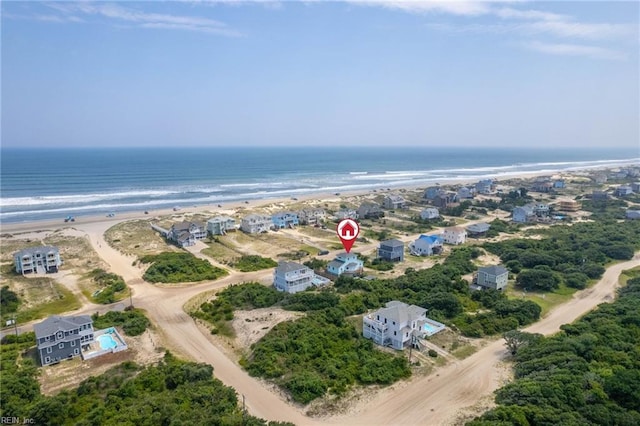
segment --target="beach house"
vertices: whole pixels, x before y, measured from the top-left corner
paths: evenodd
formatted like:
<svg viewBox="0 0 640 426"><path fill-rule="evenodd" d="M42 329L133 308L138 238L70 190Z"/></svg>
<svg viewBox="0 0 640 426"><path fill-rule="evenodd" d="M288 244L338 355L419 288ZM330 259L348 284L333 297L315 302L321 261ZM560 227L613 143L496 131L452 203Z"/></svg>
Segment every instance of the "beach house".
<svg viewBox="0 0 640 426"><path fill-rule="evenodd" d="M606 201L609 199L609 195L607 192L598 190L593 190L591 196L591 200L594 201Z"/></svg>
<svg viewBox="0 0 640 426"><path fill-rule="evenodd" d="M378 250L378 258L389 261L394 262L402 262L404 259L404 244L402 241L395 239L391 239L380 242Z"/></svg>
<svg viewBox="0 0 640 426"><path fill-rule="evenodd" d="M377 344L381 346L389 346L397 350L402 350L407 346L414 342L414 338L423 338L434 334L444 329L444 324L437 322L426 317L427 310L415 305L409 305L405 303L397 301L391 301L386 303L385 307L363 317L363 337L373 340Z"/></svg>
<svg viewBox="0 0 640 426"><path fill-rule="evenodd" d="M225 235L229 231L235 231L236 227L235 219L231 217L227 216L217 216L207 221L207 231L209 235Z"/></svg>
<svg viewBox="0 0 640 426"><path fill-rule="evenodd" d="M53 364L65 359L69 359L81 355L82 348L87 346L94 341L94 336L93 323L91 317L87 315L71 316L59 316L55 315L49 317L43 321L34 325L34 329L38 354L42 366Z"/></svg>
<svg viewBox="0 0 640 426"><path fill-rule="evenodd" d="M474 190L468 187L462 186L464 187L459 188L457 192L457 198L460 200L466 199L470 199L474 197Z"/></svg>
<svg viewBox="0 0 640 426"><path fill-rule="evenodd" d="M550 210L549 206L547 204L539 203L530 203L523 206L519 206L514 208L512 212L512 221L518 223L525 223L533 221L539 218L544 218L548 217Z"/></svg>
<svg viewBox="0 0 640 426"><path fill-rule="evenodd" d="M324 209L318 208L312 209L305 209L301 210L298 214L299 219L299 223L303 225L315 225L323 223L326 217L326 213Z"/></svg>
<svg viewBox="0 0 640 426"><path fill-rule="evenodd" d="M437 186L432 186L434 187L428 187L425 191L423 198L427 199L428 200L432 200L438 195L441 193L444 193L444 191L441 187Z"/></svg>
<svg viewBox="0 0 640 426"><path fill-rule="evenodd" d="M420 213L420 218L423 220L436 220L440 218L440 214L438 209L436 208L424 208Z"/></svg>
<svg viewBox="0 0 640 426"><path fill-rule="evenodd" d="M434 206L440 208L447 208L451 204L457 202L457 194L454 192L441 192L434 197L431 201Z"/></svg>
<svg viewBox="0 0 640 426"><path fill-rule="evenodd" d="M347 219L351 219L355 220L358 219L358 214L356 210L352 209L341 209L334 214L335 218L339 220Z"/></svg>
<svg viewBox="0 0 640 426"><path fill-rule="evenodd" d="M361 204L357 211L358 218L363 219L377 219L384 216L384 213L379 205L372 203L365 202Z"/></svg>
<svg viewBox="0 0 640 426"><path fill-rule="evenodd" d="M536 180L532 185L531 190L535 192L539 192L546 193L550 192L553 188L553 184L550 180L545 178L545 179Z"/></svg>
<svg viewBox="0 0 640 426"><path fill-rule="evenodd" d="M294 262L280 261L274 272L274 278L273 285L277 290L291 293L295 293L303 291L312 286L317 286L326 284L330 282L328 279L317 275L311 269L304 265Z"/></svg>
<svg viewBox="0 0 640 426"><path fill-rule="evenodd" d="M508 279L508 270L501 265L492 265L494 266L480 267L474 277L474 284L481 289L487 289L502 290L506 287Z"/></svg>
<svg viewBox="0 0 640 426"><path fill-rule="evenodd" d="M205 224L201 222L192 222L186 221L184 222L180 222L172 225L171 229L167 232L167 239L174 242L177 245L181 247L193 246L197 240L201 240L207 237L207 233Z"/></svg>
<svg viewBox="0 0 640 426"><path fill-rule="evenodd" d="M449 227L444 229L443 238L444 242L448 244L457 245L465 243L466 241L467 234L465 229L461 227Z"/></svg>
<svg viewBox="0 0 640 426"><path fill-rule="evenodd" d="M566 187L565 180L563 179L555 179L553 182L553 188L556 189L562 189Z"/></svg>
<svg viewBox="0 0 640 426"><path fill-rule="evenodd" d="M596 173L596 174L592 176L594 183L598 184L602 184L606 183L608 179L606 174L604 173Z"/></svg>
<svg viewBox="0 0 640 426"><path fill-rule="evenodd" d="M640 210L634 210L628 209L630 210L626 210L625 214L625 218L628 219L637 220L635 219L640 219Z"/></svg>
<svg viewBox="0 0 640 426"><path fill-rule="evenodd" d="M14 263L16 272L20 274L37 273L53 273L57 272L62 263L58 248L53 246L39 246L24 249L14 253Z"/></svg>
<svg viewBox="0 0 640 426"><path fill-rule="evenodd" d="M624 185L616 188L614 194L619 197L624 197L630 195L634 194L633 193L632 187L628 185Z"/></svg>
<svg viewBox="0 0 640 426"><path fill-rule="evenodd" d="M640 182L634 182L630 185L632 190L632 191L636 193L640 193Z"/></svg>
<svg viewBox="0 0 640 426"><path fill-rule="evenodd" d="M484 237L489 230L490 228L490 224L486 223L475 223L477 224L473 224L466 227L467 235L472 238L479 238Z"/></svg>
<svg viewBox="0 0 640 426"><path fill-rule="evenodd" d="M340 252L333 261L329 262L326 269L327 273L337 276L344 275L342 274L353 275L360 274L363 269L363 261L358 258L357 254L352 253Z"/></svg>
<svg viewBox="0 0 640 426"><path fill-rule="evenodd" d="M383 203L383 207L387 209L404 209L407 205L407 201L401 196L397 194L389 194L384 197Z"/></svg>
<svg viewBox="0 0 640 426"><path fill-rule="evenodd" d="M566 200L559 200L556 206L557 210L565 212L576 212L581 209L581 205L578 201L569 199L564 199Z"/></svg>
<svg viewBox="0 0 640 426"><path fill-rule="evenodd" d="M418 256L429 256L442 253L443 249L443 240L441 236L435 235L421 235L416 240L409 244L409 250L411 254Z"/></svg>
<svg viewBox="0 0 640 426"><path fill-rule="evenodd" d="M292 228L299 225L299 220L298 213L290 211L280 212L272 215L272 220L273 224L276 229Z"/></svg>
<svg viewBox="0 0 640 426"><path fill-rule="evenodd" d="M475 184L475 189L478 194L486 194L484 195L490 194L494 191L495 185L494 181L491 179L483 179L485 180L481 180Z"/></svg>
<svg viewBox="0 0 640 426"><path fill-rule="evenodd" d="M251 234L266 232L273 227L273 223L271 217L262 215L255 214L251 214L244 217L241 221L240 229L245 232Z"/></svg>

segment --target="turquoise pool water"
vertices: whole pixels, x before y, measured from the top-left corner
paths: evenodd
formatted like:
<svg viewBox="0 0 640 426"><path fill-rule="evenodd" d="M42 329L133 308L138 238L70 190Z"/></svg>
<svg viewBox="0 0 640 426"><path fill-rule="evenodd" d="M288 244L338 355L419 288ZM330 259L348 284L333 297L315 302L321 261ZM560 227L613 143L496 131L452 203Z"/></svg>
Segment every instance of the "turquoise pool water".
<svg viewBox="0 0 640 426"><path fill-rule="evenodd" d="M98 336L97 339L100 345L101 349L105 350L106 349L112 349L118 346L118 345L115 339L109 334L103 334L105 335Z"/></svg>
<svg viewBox="0 0 640 426"><path fill-rule="evenodd" d="M422 325L425 331L431 333L435 332L438 328L430 324L426 323Z"/></svg>

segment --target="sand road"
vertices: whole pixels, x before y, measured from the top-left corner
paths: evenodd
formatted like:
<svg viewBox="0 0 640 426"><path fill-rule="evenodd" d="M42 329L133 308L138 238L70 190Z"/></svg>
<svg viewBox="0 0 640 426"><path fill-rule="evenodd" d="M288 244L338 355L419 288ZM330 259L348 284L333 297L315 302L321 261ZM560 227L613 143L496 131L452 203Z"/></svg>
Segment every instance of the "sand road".
<svg viewBox="0 0 640 426"><path fill-rule="evenodd" d="M496 340L466 359L448 365L429 376L417 378L382 391L373 398L355 405L346 415L315 419L305 416L301 408L294 406L250 376L203 335L194 322L183 310L183 305L192 297L204 291L224 287L232 283L253 280L270 280L271 272L233 273L218 281L178 287L159 287L145 283L141 278L141 269L132 265L132 259L109 247L103 238L103 233L114 223L91 223L77 227L87 233L95 249L111 267L112 271L121 275L129 282L133 283L134 305L146 309L150 317L164 337L169 348L199 362L205 362L214 366L216 377L246 397L247 406L251 414L270 420L290 421L298 425L332 424L339 425L441 425L454 423L459 410L473 405L499 387L504 377L504 369L499 365L506 355L502 339ZM608 268L601 280L591 288L575 294L569 302L557 307L539 322L529 327L526 331L548 334L557 331L562 324L571 322L599 304L613 299L618 278L622 270L640 265L640 253L634 259Z"/></svg>

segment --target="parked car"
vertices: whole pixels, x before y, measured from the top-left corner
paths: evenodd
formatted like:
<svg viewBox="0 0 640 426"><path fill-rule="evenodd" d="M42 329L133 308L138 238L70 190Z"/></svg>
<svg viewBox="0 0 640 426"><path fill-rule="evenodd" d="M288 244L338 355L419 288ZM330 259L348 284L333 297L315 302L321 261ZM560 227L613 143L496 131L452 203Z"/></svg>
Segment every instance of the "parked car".
<svg viewBox="0 0 640 426"><path fill-rule="evenodd" d="M329 254L329 251L327 250L322 250L318 252L318 255L325 255Z"/></svg>

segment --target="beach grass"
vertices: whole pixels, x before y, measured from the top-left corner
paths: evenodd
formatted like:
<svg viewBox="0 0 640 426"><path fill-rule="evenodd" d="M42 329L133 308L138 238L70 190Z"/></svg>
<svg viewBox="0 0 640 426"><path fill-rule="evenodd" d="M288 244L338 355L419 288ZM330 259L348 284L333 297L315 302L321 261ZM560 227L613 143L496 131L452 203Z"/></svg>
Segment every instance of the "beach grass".
<svg viewBox="0 0 640 426"><path fill-rule="evenodd" d="M510 298L523 298L535 302L542 308L541 317L543 317L556 306L566 302L571 299L577 290L572 288L568 287L563 283L556 289L550 292L534 292L530 291L526 293L519 289L515 289L512 285L508 285L506 294Z"/></svg>
<svg viewBox="0 0 640 426"><path fill-rule="evenodd" d="M29 308L22 310L19 309L16 316L18 323L22 323L52 315L59 314L78 309L82 306L77 297L69 290L60 284L55 283L51 283L53 298L47 302L33 306ZM5 320L4 315L3 316L3 320Z"/></svg>
<svg viewBox="0 0 640 426"><path fill-rule="evenodd" d="M139 257L151 254L157 254L167 251L179 251L179 248L166 242L166 240L156 231L151 228L151 223L148 219L127 221L117 224L110 228L105 232L104 237L108 244L122 253Z"/></svg>

